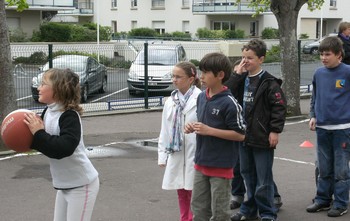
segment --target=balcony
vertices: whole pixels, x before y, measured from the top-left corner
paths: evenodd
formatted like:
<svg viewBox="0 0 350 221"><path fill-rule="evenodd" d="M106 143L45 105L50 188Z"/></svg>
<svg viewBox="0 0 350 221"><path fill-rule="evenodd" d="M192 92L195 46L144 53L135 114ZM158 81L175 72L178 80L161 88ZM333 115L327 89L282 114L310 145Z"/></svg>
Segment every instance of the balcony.
<svg viewBox="0 0 350 221"><path fill-rule="evenodd" d="M78 5L78 7L73 10L68 11L68 10L63 11L59 11L58 14L61 15L67 15L84 16L93 16L94 14L94 4L90 2L79 2Z"/></svg>
<svg viewBox="0 0 350 221"><path fill-rule="evenodd" d="M248 7L250 3L244 2L246 3L238 3L237 4L235 0L194 0L192 6L192 10L193 14L243 14L252 15L256 13L256 9Z"/></svg>
<svg viewBox="0 0 350 221"><path fill-rule="evenodd" d="M71 10L75 8L74 5L74 0L26 0L27 4L28 4L29 8L25 10L29 10L36 11L34 10L41 11L46 11L65 10ZM12 9L12 10L17 8L17 6L6 6L6 9ZM8 5L8 3L5 4Z"/></svg>

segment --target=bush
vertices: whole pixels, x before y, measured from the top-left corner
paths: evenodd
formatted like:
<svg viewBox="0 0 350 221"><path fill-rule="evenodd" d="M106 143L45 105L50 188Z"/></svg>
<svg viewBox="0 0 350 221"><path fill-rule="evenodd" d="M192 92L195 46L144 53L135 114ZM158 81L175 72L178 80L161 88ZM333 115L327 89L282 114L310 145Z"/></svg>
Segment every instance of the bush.
<svg viewBox="0 0 350 221"><path fill-rule="evenodd" d="M206 28L198 28L197 31L196 35L198 38L207 39L229 39L240 38L244 38L244 34L245 35L243 30L210 30Z"/></svg>
<svg viewBox="0 0 350 221"><path fill-rule="evenodd" d="M195 59L190 59L189 61L197 67L199 66L200 61L199 61Z"/></svg>
<svg viewBox="0 0 350 221"><path fill-rule="evenodd" d="M157 33L154 29L148 28L135 28L128 32L128 37L155 37L159 36L158 31Z"/></svg>
<svg viewBox="0 0 350 221"><path fill-rule="evenodd" d="M276 62L280 62L281 60L281 55L280 57L281 50L279 45L273 45L270 50L267 51L266 56L264 62L267 63Z"/></svg>
<svg viewBox="0 0 350 221"><path fill-rule="evenodd" d="M269 27L265 28L262 32L262 38L265 39L278 39L279 37L279 30L274 28Z"/></svg>
<svg viewBox="0 0 350 221"><path fill-rule="evenodd" d="M48 58L46 54L44 52L40 51L41 52L34 52L34 53L30 55L29 59L30 59L31 64L45 64L47 62Z"/></svg>
<svg viewBox="0 0 350 221"><path fill-rule="evenodd" d="M37 42L69 42L67 41L76 42L83 42L96 41L97 37L97 25L94 23L87 23L82 25L72 24L50 23L46 23L41 25L39 31L33 31L33 35L30 41ZM99 30L100 34L99 36L101 41L109 41L111 37L111 31L110 27L100 26Z"/></svg>
<svg viewBox="0 0 350 221"><path fill-rule="evenodd" d="M298 38L303 39L308 39L309 38L308 34L304 33L300 34L300 37Z"/></svg>
<svg viewBox="0 0 350 221"><path fill-rule="evenodd" d="M10 42L25 42L29 39L27 39L27 34L20 28L16 28L18 29L10 30L9 33L9 38Z"/></svg>
<svg viewBox="0 0 350 221"><path fill-rule="evenodd" d="M41 41L48 42L67 42L71 40L71 25L66 24L54 23L45 23L40 26L40 31Z"/></svg>

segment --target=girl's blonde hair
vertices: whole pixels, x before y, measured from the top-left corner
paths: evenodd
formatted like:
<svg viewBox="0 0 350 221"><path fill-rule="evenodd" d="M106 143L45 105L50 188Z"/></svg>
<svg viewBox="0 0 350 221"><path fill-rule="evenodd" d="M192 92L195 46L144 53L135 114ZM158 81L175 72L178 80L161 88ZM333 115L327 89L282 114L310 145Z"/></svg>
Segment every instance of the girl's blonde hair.
<svg viewBox="0 0 350 221"><path fill-rule="evenodd" d="M44 75L47 75L49 80L52 84L53 93L53 97L55 101L63 105L63 111L69 110L73 110L77 111L81 116L83 111L83 110L80 104L81 97L80 92L81 92L79 80L79 76L70 69L62 69L52 68L45 72Z"/></svg>
<svg viewBox="0 0 350 221"><path fill-rule="evenodd" d="M194 85L199 88L201 88L201 83L198 77L196 66L192 63L187 61L183 61L176 64L175 67L181 68L185 73L188 77L194 77L194 81L193 84Z"/></svg>

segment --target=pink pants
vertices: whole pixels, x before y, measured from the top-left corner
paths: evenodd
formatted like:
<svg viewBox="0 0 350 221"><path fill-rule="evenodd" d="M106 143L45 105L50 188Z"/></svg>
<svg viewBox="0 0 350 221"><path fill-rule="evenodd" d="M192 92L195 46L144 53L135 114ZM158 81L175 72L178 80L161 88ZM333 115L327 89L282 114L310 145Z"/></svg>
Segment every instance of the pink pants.
<svg viewBox="0 0 350 221"><path fill-rule="evenodd" d="M192 213L190 207L191 198L192 192L191 190L179 189L177 191L178 195L178 199L180 211L180 215L181 217L180 221L192 221Z"/></svg>

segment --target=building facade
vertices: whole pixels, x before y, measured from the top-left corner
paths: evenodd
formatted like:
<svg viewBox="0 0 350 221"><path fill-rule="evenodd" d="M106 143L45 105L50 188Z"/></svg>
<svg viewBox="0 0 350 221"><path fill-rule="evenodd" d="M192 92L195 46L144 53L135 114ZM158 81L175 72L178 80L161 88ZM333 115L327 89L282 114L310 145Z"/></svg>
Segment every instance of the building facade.
<svg viewBox="0 0 350 221"><path fill-rule="evenodd" d="M134 28L138 28L145 27L154 29L160 33L169 33L178 31L190 33L194 38L198 28L207 28L211 30L235 30L239 29L244 31L246 37L257 37L261 36L261 32L267 27L278 28L277 20L271 12L265 12L255 17L251 16L256 13L253 9L248 7L250 0L241 0L240 4L233 0L150 0L146 1L134 0L62 0L58 1L50 0L28 0L29 9L20 13L11 8L6 8L7 20L10 28L21 28L30 35L32 30L39 27L40 23L50 18L51 21L76 23L93 22L98 23L103 26L110 26L113 32L127 32ZM337 32L338 24L342 21L350 21L350 14L346 12L350 5L350 1L342 0L325 0L324 4L320 10L309 11L305 4L299 12L297 35L305 34L312 39L316 39L329 33L333 32Z"/></svg>

